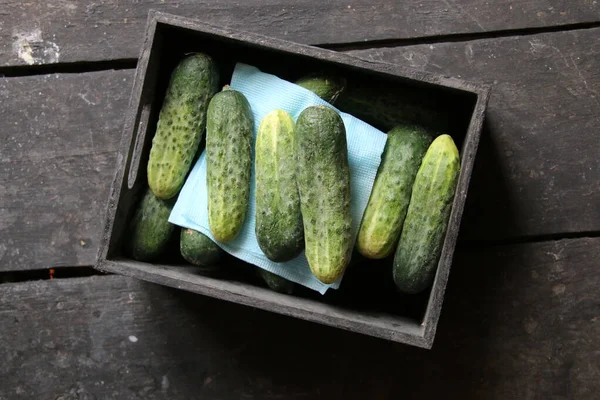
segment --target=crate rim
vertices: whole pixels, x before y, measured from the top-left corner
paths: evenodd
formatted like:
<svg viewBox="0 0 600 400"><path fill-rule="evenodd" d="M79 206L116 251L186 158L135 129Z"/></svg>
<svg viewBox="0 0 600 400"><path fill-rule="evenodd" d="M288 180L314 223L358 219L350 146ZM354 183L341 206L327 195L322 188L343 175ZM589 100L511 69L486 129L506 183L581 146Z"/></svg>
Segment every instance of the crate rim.
<svg viewBox="0 0 600 400"><path fill-rule="evenodd" d="M148 14L145 35L134 77L131 95L123 126L123 133L117 159L117 165L108 200L102 238L94 268L101 271L114 273L197 293L272 312L409 345L430 349L434 341L461 220L474 162L481 134L492 86L486 83L468 81L435 73L425 72L390 63L366 60L344 53L230 28L215 26L200 20L158 11L151 9ZM224 281L217 285L205 277L197 278L204 282L192 282L181 279L164 265L154 265L154 271L139 266L145 264L127 259L108 259L107 255L122 188L136 179L137 167L130 167L136 148L136 123L139 119L144 80L139 77L145 77L157 28L161 24L196 31L291 54L307 56L317 60L357 69L365 73L376 72L387 76L406 79L474 94L476 98L475 104L462 148L461 167L456 193L440 259L422 323L415 322L415 329L402 331L353 318L330 316L325 312L314 314L306 313L306 305L314 300L301 299L277 293L247 284ZM285 307L278 307L277 301L284 301ZM246 293L248 288L255 292L250 296ZM399 321L405 317L393 316ZM130 175L125 176L129 168Z"/></svg>

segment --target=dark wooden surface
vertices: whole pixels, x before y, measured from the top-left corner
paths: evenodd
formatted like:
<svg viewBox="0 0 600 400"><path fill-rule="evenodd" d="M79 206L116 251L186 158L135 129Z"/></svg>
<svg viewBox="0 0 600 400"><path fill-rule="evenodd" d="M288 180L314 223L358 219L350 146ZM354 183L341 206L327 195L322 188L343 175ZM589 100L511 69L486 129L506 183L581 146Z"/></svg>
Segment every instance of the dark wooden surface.
<svg viewBox="0 0 600 400"><path fill-rule="evenodd" d="M36 269L54 266L92 265L97 252L109 187L114 175L117 148L122 128L123 114L128 102L133 70L95 72L84 74L59 74L0 79L0 120L2 124L2 140L0 144L0 185L3 191L0 200L0 270Z"/></svg>
<svg viewBox="0 0 600 400"><path fill-rule="evenodd" d="M595 295L600 284L597 260L600 256L600 238L553 241L537 244L510 245L458 250L434 349L427 351L312 324L277 315L116 276L82 278L0 285L0 337L4 345L0 346L0 399L91 399L117 398L122 399L381 399L396 398L400 392L409 398L432 399L444 395L465 399L593 399L600 392L598 338L600 334L600 296Z"/></svg>
<svg viewBox="0 0 600 400"><path fill-rule="evenodd" d="M600 151L599 119L600 101L600 28L464 42L366 50L351 52L364 58L391 62L494 84L481 144L467 201L460 240L512 240L541 235L556 235L598 231L600 225L600 167L597 161ZM75 74L58 74L0 79L0 118L6 139L0 142L0 179L7 194L0 197L0 208L5 209L0 216L0 271L71 265L93 265L96 254L105 203L115 167L116 153L133 77L132 69Z"/></svg>
<svg viewBox="0 0 600 400"><path fill-rule="evenodd" d="M590 0L521 0L508 2L498 1L457 0L383 1L378 3L370 0L330 1L308 0L269 0L161 1L153 0L141 2L135 0L119 1L49 1L41 0L24 1L6 0L0 7L0 65L13 65L132 58L137 57L148 10L153 9L205 20L213 24L255 32L299 42L313 44L359 42L374 40L417 38L429 36L485 32L501 30L600 22L600 5Z"/></svg>
<svg viewBox="0 0 600 400"><path fill-rule="evenodd" d="M433 351L424 351L115 276L88 277L0 284L0 398L82 399L293 398L388 399L402 394L408 398L525 399L596 399L600 390L600 294L600 169L600 118L600 5L594 1L503 1L335 2L253 0L249 2L220 1L139 2L9 1L0 4L0 67L11 67L11 78L0 78L0 283L16 278L12 272L61 266L86 266L94 263L105 205L133 77L132 64L111 64L109 60L137 58L147 10L153 8L304 43L333 44L365 59L398 63L415 68L493 84L488 116L465 210L464 222ZM28 62L56 64L50 75L18 76L37 72L17 67Z"/></svg>
<svg viewBox="0 0 600 400"><path fill-rule="evenodd" d="M464 218L462 236L474 239L502 239L518 237L597 231L600 227L600 133L600 28L582 30L470 41L356 51L351 54L369 59L403 64L424 70L493 84L485 126Z"/></svg>

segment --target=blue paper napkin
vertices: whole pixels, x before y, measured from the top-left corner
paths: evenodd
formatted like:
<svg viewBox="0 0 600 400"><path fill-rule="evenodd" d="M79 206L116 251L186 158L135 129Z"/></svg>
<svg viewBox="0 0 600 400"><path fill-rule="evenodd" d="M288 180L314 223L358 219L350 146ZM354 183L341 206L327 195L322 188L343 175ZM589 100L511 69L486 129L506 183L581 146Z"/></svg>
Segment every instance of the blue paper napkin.
<svg viewBox="0 0 600 400"><path fill-rule="evenodd" d="M263 117L272 110L279 109L287 111L295 120L306 107L316 105L328 106L339 112L344 122L347 138L349 163L351 176L351 205L353 234L352 239L354 243L360 222L368 201L386 141L387 135L352 116L341 112L308 90L270 74L264 73L252 66L239 63L235 67L230 87L246 95L251 107L254 119L254 136ZM255 233L255 204L254 169L250 191L250 202L245 222L238 237L229 243L217 243L222 249L238 258L323 294L330 288L338 289L341 279L331 284L323 284L311 272L304 253L289 262L277 263L270 261L262 252L258 244ZM212 238L208 221L206 172L206 152L203 152L188 177L168 220L174 224L199 231Z"/></svg>

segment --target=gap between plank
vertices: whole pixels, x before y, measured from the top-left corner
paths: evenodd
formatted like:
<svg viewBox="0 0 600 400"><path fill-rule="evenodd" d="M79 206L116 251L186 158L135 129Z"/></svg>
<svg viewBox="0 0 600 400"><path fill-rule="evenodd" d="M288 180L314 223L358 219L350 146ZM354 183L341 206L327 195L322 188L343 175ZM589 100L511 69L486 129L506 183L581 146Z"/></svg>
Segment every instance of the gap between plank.
<svg viewBox="0 0 600 400"><path fill-rule="evenodd" d="M546 234L526 236L514 238L494 240L461 240L459 239L457 246L465 249L474 248L482 248L496 246L505 246L521 244L530 244L573 239L588 239L600 237L600 231L584 231L582 232Z"/></svg>
<svg viewBox="0 0 600 400"><path fill-rule="evenodd" d="M101 71L110 70L117 70L136 69L138 60L135 58L129 59L119 59L99 61L60 63L52 64L30 65L16 66L0 67L0 77L17 77L38 75L59 74L74 74Z"/></svg>
<svg viewBox="0 0 600 400"><path fill-rule="evenodd" d="M428 36L416 38L371 40L360 42L353 42L329 44L317 44L313 46L338 51L346 51L382 48L402 47L414 45L431 44L439 44L451 42L464 42L476 40L525 36L547 33L591 29L600 27L600 21L592 22L568 24L560 26L529 28L500 30L488 32L464 33ZM82 73L107 70L135 69L137 65L137 58L126 58L121 59L98 61L89 61L34 65L24 65L0 67L0 77L15 77L64 73Z"/></svg>
<svg viewBox="0 0 600 400"><path fill-rule="evenodd" d="M427 44L439 44L457 42L465 42L485 39L506 38L528 36L539 34L591 29L600 27L600 21L594 22L578 23L559 26L499 30L487 32L474 32L427 36L415 38L404 38L375 40L360 42L355 42L324 44L315 45L318 47L339 51L365 50L369 49L386 48L402 47Z"/></svg>
<svg viewBox="0 0 600 400"><path fill-rule="evenodd" d="M27 281L44 280L61 279L85 277L100 275L110 275L94 269L90 266L76 267L65 267L61 267L29 270L11 271L0 271L0 284L22 282Z"/></svg>

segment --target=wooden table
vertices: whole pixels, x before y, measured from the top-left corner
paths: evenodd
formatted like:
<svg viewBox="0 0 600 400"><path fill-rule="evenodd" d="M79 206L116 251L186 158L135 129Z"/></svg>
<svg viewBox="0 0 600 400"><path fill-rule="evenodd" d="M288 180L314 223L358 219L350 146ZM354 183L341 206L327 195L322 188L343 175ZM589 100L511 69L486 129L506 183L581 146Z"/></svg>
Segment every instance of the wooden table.
<svg viewBox="0 0 600 400"><path fill-rule="evenodd" d="M594 0L388 1L245 0L189 1L21 1L8 0L0 3L0 76L0 191L0 399L375 399L402 398L523 399L598 399L600 392L600 3ZM103 216L146 16L150 7L210 22L343 51L366 59L396 63L419 69L493 84L493 90L436 342L431 352L395 344L117 276L96 275L89 267L95 260Z"/></svg>

